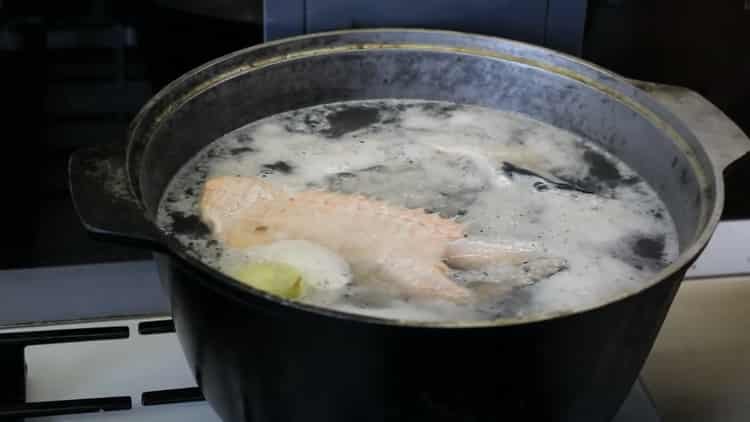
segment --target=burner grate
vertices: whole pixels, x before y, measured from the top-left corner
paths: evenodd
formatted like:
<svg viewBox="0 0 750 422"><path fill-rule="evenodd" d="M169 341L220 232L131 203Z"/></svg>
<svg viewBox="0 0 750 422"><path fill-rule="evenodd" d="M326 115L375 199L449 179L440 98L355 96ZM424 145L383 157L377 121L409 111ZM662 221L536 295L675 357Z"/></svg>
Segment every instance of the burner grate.
<svg viewBox="0 0 750 422"><path fill-rule="evenodd" d="M0 421L20 421L24 418L120 410L132 409L131 397L121 396L26 403L26 373L25 350L27 346L100 340L124 339L129 337L129 327L123 326L109 327L36 331L0 334L0 372L3 376L3 388L0 392Z"/></svg>
<svg viewBox="0 0 750 422"><path fill-rule="evenodd" d="M132 409L132 399L128 396L119 396L26 403L26 380L27 368L25 358L25 350L28 346L101 340L128 339L130 334L129 327L125 326L19 332L0 334L0 371L3 375L3 388L0 394L0 421L21 421L26 418L89 413L107 411L128 410ZM149 406L200 401L206 400L198 387L148 391L141 394L142 406ZM158 320L139 323L138 332L142 335L160 334L174 332L173 320Z"/></svg>
<svg viewBox="0 0 750 422"><path fill-rule="evenodd" d="M141 403L145 406L180 403L187 402L201 401L206 400L198 387L191 388L187 388L160 390L144 392L141 397ZM146 335L170 333L175 331L173 320L157 320L155 321L149 321L138 323L138 332L142 335Z"/></svg>
<svg viewBox="0 0 750 422"><path fill-rule="evenodd" d="M198 387L193 387L191 388L173 389L144 392L141 397L142 404L146 406L201 401L206 400Z"/></svg>
<svg viewBox="0 0 750 422"><path fill-rule="evenodd" d="M142 322L138 324L138 330L139 334L144 335L159 334L166 333L170 333L175 331L173 320L159 320Z"/></svg>

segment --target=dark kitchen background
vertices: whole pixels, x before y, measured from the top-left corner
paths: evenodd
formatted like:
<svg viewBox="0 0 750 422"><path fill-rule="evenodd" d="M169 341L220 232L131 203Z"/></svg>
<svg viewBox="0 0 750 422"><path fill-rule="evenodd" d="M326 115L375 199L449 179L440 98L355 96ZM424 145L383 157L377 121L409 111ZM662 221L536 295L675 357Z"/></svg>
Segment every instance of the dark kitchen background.
<svg viewBox="0 0 750 422"><path fill-rule="evenodd" d="M150 253L89 239L79 223L68 195L66 166L69 154L77 148L102 143L123 143L129 122L145 102L164 85L186 71L213 58L263 41L263 8L260 0L182 1L96 1L72 0L57 2L0 0L0 89L5 106L0 166L4 182L3 205L4 237L0 249L0 269L77 264L148 258ZM589 0L570 0L570 4L583 5L582 38L573 51L585 58L631 78L684 86L701 93L750 134L750 0L721 0L710 2L694 0ZM729 170L726 219L750 218L750 201L744 193L744 180L750 180L750 163L745 160ZM284 0L268 1L276 9L295 2ZM343 27L361 26L353 21Z"/></svg>

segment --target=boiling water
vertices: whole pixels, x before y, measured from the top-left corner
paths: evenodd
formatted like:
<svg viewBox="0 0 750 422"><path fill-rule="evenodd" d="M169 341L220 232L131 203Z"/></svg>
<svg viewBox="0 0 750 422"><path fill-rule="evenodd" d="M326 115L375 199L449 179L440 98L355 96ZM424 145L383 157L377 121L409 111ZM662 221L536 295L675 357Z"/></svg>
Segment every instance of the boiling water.
<svg viewBox="0 0 750 422"><path fill-rule="evenodd" d="M507 287L475 303L459 305L438 301L417 303L373 293L373 289L346 287L336 295L311 295L300 300L345 311L381 317L420 320L462 320L557 315L596 305L621 294L640 289L649 278L678 255L677 235L669 214L655 192L628 166L599 147L571 133L518 114L441 102L381 100L328 104L275 115L233 131L211 143L180 170L165 193L159 211L158 223L207 264L224 271L234 255L212 239L209 230L200 222L198 204L203 184L208 177L226 175L261 177L292 190L319 189L360 194L410 208L423 208L464 224L468 238L497 243L531 243L539 247L543 255L567 259L567 268L543 279L532 279L520 266L484 271L451 271L450 276L459 283L471 285L494 283Z"/></svg>

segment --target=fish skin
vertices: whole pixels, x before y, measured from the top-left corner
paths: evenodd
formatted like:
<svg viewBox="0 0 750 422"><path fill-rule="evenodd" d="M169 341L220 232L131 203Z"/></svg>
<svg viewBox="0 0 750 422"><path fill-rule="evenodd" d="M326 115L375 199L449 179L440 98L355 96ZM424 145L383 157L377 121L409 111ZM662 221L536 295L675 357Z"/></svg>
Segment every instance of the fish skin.
<svg viewBox="0 0 750 422"><path fill-rule="evenodd" d="M211 229L214 236L228 247L242 249L266 245L281 240L305 240L317 243L335 252L348 262L356 278L398 287L399 291L410 297L466 302L474 299L473 291L456 283L447 276L449 268L469 270L495 264L521 266L538 281L568 267L565 260L540 256L536 245L518 242L497 244L464 239L464 225L456 221L427 213L422 209L412 209L390 205L385 202L365 197L318 190L291 192L256 177L221 176L210 179L206 182L200 201L201 218Z"/></svg>
<svg viewBox="0 0 750 422"><path fill-rule="evenodd" d="M277 240L302 239L318 243L334 251L348 261L356 277L371 278L397 285L406 295L416 298L435 298L464 303L473 297L471 290L457 284L447 277L448 268L443 261L449 242L464 238L464 227L456 221L427 213L423 210L398 207L362 196L314 190L297 192L289 192L259 178L223 176L210 179L206 182L200 202L201 218L212 230L213 235L229 247L244 248L267 244Z"/></svg>

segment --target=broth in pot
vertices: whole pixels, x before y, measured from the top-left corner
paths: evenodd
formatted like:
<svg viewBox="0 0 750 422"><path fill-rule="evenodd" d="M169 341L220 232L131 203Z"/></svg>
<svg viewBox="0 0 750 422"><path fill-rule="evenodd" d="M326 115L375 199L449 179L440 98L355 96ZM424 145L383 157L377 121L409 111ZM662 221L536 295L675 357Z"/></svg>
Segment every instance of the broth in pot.
<svg viewBox="0 0 750 422"><path fill-rule="evenodd" d="M420 321L476 320L569 313L607 301L611 297L637 290L678 255L677 233L669 214L654 190L627 165L591 141L519 114L444 102L384 99L326 104L283 113L241 127L212 142L177 172L161 200L157 223L205 263L245 283L283 297L345 312L384 318Z"/></svg>

